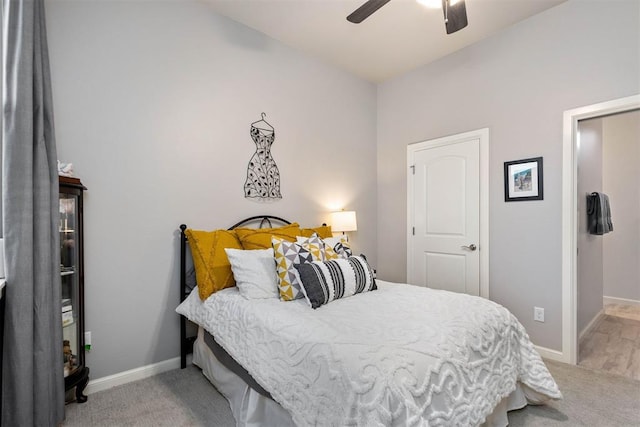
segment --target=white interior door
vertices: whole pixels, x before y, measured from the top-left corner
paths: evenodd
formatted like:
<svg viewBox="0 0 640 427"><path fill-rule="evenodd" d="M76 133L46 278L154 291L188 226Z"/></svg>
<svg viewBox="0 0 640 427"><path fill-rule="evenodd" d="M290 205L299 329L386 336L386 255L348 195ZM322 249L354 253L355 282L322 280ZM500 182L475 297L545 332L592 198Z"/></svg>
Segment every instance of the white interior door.
<svg viewBox="0 0 640 427"><path fill-rule="evenodd" d="M410 165L409 206L410 234L408 238L408 283L475 295L485 294L481 290L480 228L481 197L481 136L464 134L436 140L431 144L426 143L423 149L409 150Z"/></svg>

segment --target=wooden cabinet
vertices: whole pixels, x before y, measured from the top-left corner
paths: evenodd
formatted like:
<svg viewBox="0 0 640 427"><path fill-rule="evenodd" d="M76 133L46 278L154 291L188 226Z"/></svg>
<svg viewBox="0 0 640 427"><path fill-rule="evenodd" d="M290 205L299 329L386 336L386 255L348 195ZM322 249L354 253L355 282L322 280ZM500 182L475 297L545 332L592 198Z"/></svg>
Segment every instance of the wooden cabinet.
<svg viewBox="0 0 640 427"><path fill-rule="evenodd" d="M67 393L67 401L75 400L79 403L84 403L87 399L83 392L88 381L89 369L86 365L85 360L84 325L84 307L83 210L83 193L86 189L78 178L59 176L59 202L60 220L59 224L60 242L60 270L62 290L62 315L63 337L64 366L65 386Z"/></svg>

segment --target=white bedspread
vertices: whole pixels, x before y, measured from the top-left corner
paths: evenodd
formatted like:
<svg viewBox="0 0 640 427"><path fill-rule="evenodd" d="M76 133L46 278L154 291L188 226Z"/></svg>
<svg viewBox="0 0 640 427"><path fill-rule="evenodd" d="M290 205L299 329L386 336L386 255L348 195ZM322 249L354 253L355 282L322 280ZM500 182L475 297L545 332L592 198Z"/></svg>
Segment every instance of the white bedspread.
<svg viewBox="0 0 640 427"><path fill-rule="evenodd" d="M544 396L561 399L560 391L518 320L505 307L481 298L407 285L378 281L378 290L335 301L316 310L311 309L303 300L285 302L275 299L246 300L232 287L210 296L198 310L177 310L205 328L291 415L297 426L341 426L471 426L481 424L499 402L515 390L518 381Z"/></svg>

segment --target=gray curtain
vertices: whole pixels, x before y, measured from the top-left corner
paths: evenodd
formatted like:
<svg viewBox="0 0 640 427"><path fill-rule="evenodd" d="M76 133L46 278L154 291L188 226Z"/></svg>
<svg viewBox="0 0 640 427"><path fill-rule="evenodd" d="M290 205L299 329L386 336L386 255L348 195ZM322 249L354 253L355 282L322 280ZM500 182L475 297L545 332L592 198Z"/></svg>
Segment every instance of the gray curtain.
<svg viewBox="0 0 640 427"><path fill-rule="evenodd" d="M49 63L45 23L44 0L3 0L3 38L5 42L3 94L4 121L3 134L3 227L5 243L6 277L6 295L2 389L2 426L55 426L64 419L64 389L61 316L61 291L59 261L57 156L54 135Z"/></svg>

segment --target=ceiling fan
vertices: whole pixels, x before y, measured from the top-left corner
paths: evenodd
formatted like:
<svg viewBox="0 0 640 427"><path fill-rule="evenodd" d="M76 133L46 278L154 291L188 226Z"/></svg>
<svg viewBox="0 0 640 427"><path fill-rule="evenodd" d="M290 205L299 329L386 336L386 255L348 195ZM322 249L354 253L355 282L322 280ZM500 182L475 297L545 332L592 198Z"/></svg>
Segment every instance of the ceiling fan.
<svg viewBox="0 0 640 427"><path fill-rule="evenodd" d="M468 25L465 2L464 0L442 0L442 5L444 16L446 31L448 35L460 30ZM348 21L356 24L360 23L390 1L391 0L368 0L346 18Z"/></svg>

